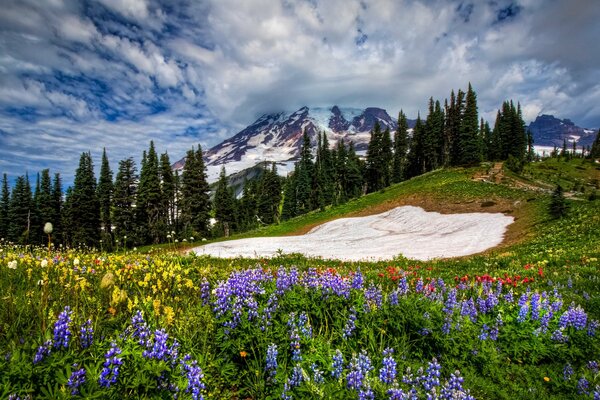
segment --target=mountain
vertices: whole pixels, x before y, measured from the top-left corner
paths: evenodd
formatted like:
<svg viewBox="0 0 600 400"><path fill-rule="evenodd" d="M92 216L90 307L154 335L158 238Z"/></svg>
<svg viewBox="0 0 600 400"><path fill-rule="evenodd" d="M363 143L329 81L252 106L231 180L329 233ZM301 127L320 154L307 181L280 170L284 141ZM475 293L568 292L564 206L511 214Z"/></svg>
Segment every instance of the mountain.
<svg viewBox="0 0 600 400"><path fill-rule="evenodd" d="M595 138L597 130L587 129L576 126L571 120L567 119L560 120L551 115L540 115L529 125L529 129L533 135L534 143L535 147L544 146L562 148L565 138L571 147L573 140L577 142L578 147L585 146L591 146Z"/></svg>
<svg viewBox="0 0 600 400"><path fill-rule="evenodd" d="M316 146L318 132L325 132L332 147L342 138L346 143L353 142L357 151L366 151L370 137L370 131L378 120L383 131L388 128L393 132L397 125L396 118L392 118L383 108L369 107L363 110L354 108L342 108L334 106L330 108L315 108L303 107L294 112L283 112L263 115L254 122L230 138L204 152L209 182L216 180L220 171L220 166L224 164L228 174L239 172L263 162L277 162L279 174L285 174L293 169L293 163L299 158L302 141L303 132L307 131L312 143ZM183 168L184 158L173 165L175 169ZM409 119L409 127L413 127L415 121Z"/></svg>

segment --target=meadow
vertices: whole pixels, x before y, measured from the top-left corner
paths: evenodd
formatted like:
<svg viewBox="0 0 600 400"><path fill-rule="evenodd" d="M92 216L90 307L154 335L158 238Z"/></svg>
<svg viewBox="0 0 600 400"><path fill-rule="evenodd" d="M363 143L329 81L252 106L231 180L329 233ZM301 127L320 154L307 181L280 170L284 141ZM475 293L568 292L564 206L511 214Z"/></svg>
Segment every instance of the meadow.
<svg viewBox="0 0 600 400"><path fill-rule="evenodd" d="M182 251L182 242L110 254L95 250L21 247L3 242L0 253L0 398L151 398L276 399L304 398L417 399L600 398L600 232L600 201L587 198L599 171L589 162L570 166L559 179L583 190L570 201L567 217L552 220L547 213L550 196L544 190L534 191L530 185L557 175L548 172L549 164L532 165L524 178L508 174L499 184L472 179L485 174L489 167L436 171L353 201L244 235L265 236L302 233L314 225L340 216L365 215L405 203L440 212L501 211L516 217L504 244L485 253L468 257L421 262L400 257L379 263L329 261L293 255L258 260L199 257Z"/></svg>

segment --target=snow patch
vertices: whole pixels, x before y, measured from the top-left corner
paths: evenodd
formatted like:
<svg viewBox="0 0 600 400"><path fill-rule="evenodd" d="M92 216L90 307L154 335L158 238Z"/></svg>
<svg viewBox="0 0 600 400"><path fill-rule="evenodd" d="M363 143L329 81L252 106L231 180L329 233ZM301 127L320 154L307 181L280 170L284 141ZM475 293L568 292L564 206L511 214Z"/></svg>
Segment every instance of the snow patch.
<svg viewBox="0 0 600 400"><path fill-rule="evenodd" d="M299 236L252 238L214 243L192 249L195 253L227 258L244 257L254 258L275 256L280 253L301 253L309 257L318 257L348 261L371 260L388 260L399 255L412 259L423 260L463 256L478 253L500 244L508 226L513 222L513 218L499 213L442 214L435 212L426 212L422 208L404 205L381 214L363 217L337 219L313 228L309 233Z"/></svg>

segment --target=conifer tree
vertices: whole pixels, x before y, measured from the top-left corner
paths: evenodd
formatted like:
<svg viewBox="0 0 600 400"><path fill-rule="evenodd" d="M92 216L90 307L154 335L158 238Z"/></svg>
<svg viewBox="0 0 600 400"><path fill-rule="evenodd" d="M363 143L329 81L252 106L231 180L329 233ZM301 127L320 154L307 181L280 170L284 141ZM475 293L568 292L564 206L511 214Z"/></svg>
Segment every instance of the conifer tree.
<svg viewBox="0 0 600 400"><path fill-rule="evenodd" d="M257 213L263 223L267 224L271 224L279 221L279 209L282 197L281 190L281 181L277 173L276 165L274 162L271 169L266 168L260 180L257 204Z"/></svg>
<svg viewBox="0 0 600 400"><path fill-rule="evenodd" d="M326 133L319 133L318 140L317 157L315 165L316 173L316 193L315 206L324 209L324 207L333 203L334 199L334 187L335 171L333 163L332 153L329 148L329 144Z"/></svg>
<svg viewBox="0 0 600 400"><path fill-rule="evenodd" d="M282 210L281 215L281 219L284 221L294 217L297 215L296 179L298 172L298 163L296 163L295 169L286 179L284 186L284 192Z"/></svg>
<svg viewBox="0 0 600 400"><path fill-rule="evenodd" d="M392 166L392 183L399 183L405 179L406 160L408 148L408 125L406 116L402 110L399 113L397 128L394 134L394 148Z"/></svg>
<svg viewBox="0 0 600 400"><path fill-rule="evenodd" d="M161 224L162 198L159 170L158 156L155 150L153 141L151 141L149 149L143 158L142 168L140 172L140 181L138 187L136 202L137 225L138 239L143 243L151 242L158 243L162 237L166 235L166 226Z"/></svg>
<svg viewBox="0 0 600 400"><path fill-rule="evenodd" d="M16 243L25 244L29 244L29 237L31 226L31 217L33 200L29 180L27 175L18 177L12 190L8 213L8 217L10 221L8 236L10 240Z"/></svg>
<svg viewBox="0 0 600 400"><path fill-rule="evenodd" d="M345 192L349 199L356 198L360 196L366 192L364 176L364 166L355 151L354 144L352 140L349 144L347 155L347 178L345 184Z"/></svg>
<svg viewBox="0 0 600 400"><path fill-rule="evenodd" d="M424 171L429 171L438 168L442 163L444 144L443 146L444 132L444 119L445 117L440 105L439 101L433 102L433 98L430 98L429 105L429 112L424 125L423 142L423 156L425 164Z"/></svg>
<svg viewBox="0 0 600 400"><path fill-rule="evenodd" d="M492 147L492 133L488 122L481 118L480 123L480 138L482 155L482 159L486 161L490 161L493 159L491 155Z"/></svg>
<svg viewBox="0 0 600 400"><path fill-rule="evenodd" d="M10 194L7 175L5 172L3 175L1 192L0 195L0 239L8 240L9 216Z"/></svg>
<svg viewBox="0 0 600 400"><path fill-rule="evenodd" d="M160 155L160 171L162 198L162 216L168 229L166 230L170 231L171 227L175 225L176 195L175 177L172 169L168 154L166 152Z"/></svg>
<svg viewBox="0 0 600 400"><path fill-rule="evenodd" d="M392 162L393 156L391 134L389 128L385 128L387 129L382 133L381 141L380 154L380 189L389 186L391 183L391 172Z"/></svg>
<svg viewBox="0 0 600 400"><path fill-rule="evenodd" d="M334 179L334 204L344 204L348 199L348 195L346 191L346 185L348 174L348 166L347 153L343 139L338 141L335 149L332 154L332 158L335 170Z"/></svg>
<svg viewBox="0 0 600 400"><path fill-rule="evenodd" d="M136 167L134 160L131 157L120 161L114 185L113 196L113 222L115 226L115 238L117 242L121 242L126 235L131 241L135 232L135 213L137 186L138 177Z"/></svg>
<svg viewBox="0 0 600 400"><path fill-rule="evenodd" d="M549 210L550 215L554 218L560 218L566 215L568 208L564 195L562 187L558 184L552 194Z"/></svg>
<svg viewBox="0 0 600 400"><path fill-rule="evenodd" d="M215 218L217 222L217 229L219 234L222 234L227 237L236 230L235 209L235 197L232 189L229 187L225 167L223 166L221 170L217 186L213 203L214 204Z"/></svg>
<svg viewBox="0 0 600 400"><path fill-rule="evenodd" d="M303 142L301 150L301 157L298 168L296 179L296 210L299 215L309 212L313 209L312 197L313 189L314 165L312 159L311 146L309 137L307 132L304 130L303 138Z"/></svg>
<svg viewBox="0 0 600 400"><path fill-rule="evenodd" d="M255 179L250 181L246 181L244 184L242 198L240 202L239 217L239 222L241 230L249 230L257 227L257 208L258 186L258 180Z"/></svg>
<svg viewBox="0 0 600 400"><path fill-rule="evenodd" d="M196 151L192 148L187 154L185 163L181 179L181 214L180 216L183 229L187 236L194 235L199 235L206 236L209 231L209 215L211 208L209 193L210 189L207 180L202 151L200 145Z"/></svg>
<svg viewBox="0 0 600 400"><path fill-rule="evenodd" d="M106 149L104 147L102 158L100 174L97 191L100 204L100 214L102 229L107 237L107 241L112 242L111 238L112 224L111 212L113 191L113 174L110 168L109 161L106 153Z"/></svg>
<svg viewBox="0 0 600 400"><path fill-rule="evenodd" d="M52 208L53 210L51 220L53 224L53 237L54 243L64 243L63 232L62 214L63 202L62 181L59 173L55 173L52 186Z"/></svg>
<svg viewBox="0 0 600 400"><path fill-rule="evenodd" d="M54 228L55 221L54 218L54 205L52 191L52 184L48 168L41 171L40 189L37 204L38 224L36 235L39 239L39 243L43 243L42 238L44 237L43 228L46 222L52 223Z"/></svg>
<svg viewBox="0 0 600 400"><path fill-rule="evenodd" d="M381 183L382 182L381 175L382 173L381 168L382 160L381 156L382 150L382 136L380 124L377 120L370 133L371 134L366 157L366 176L367 192L370 193L378 190L382 188Z"/></svg>
<svg viewBox="0 0 600 400"><path fill-rule="evenodd" d="M410 149L407 160L408 165L407 170L407 178L409 178L420 175L426 172L425 167L424 149L425 131L424 125L419 114L414 128L412 138L410 142Z"/></svg>
<svg viewBox="0 0 600 400"><path fill-rule="evenodd" d="M472 165L480 162L482 158L481 153L481 148L479 132L479 122L476 95L469 82L466 98L466 103L460 126L459 136L458 165Z"/></svg>
<svg viewBox="0 0 600 400"><path fill-rule="evenodd" d="M90 153L82 153L77 171L75 175L74 184L72 193L71 214L71 223L73 227L73 234L72 241L73 245L83 244L89 246L94 246L98 244L100 229L100 204L97 196L96 187L96 180L94 174L92 158Z"/></svg>
<svg viewBox="0 0 600 400"><path fill-rule="evenodd" d="M74 228L72 220L72 200L73 188L69 186L65 193L65 198L61 214L61 223L63 227L62 234L62 240L64 244L68 245L72 244L73 240L72 241L73 236Z"/></svg>
<svg viewBox="0 0 600 400"><path fill-rule="evenodd" d="M600 158L600 128L599 130L594 141L590 150L589 151L589 157L592 159L596 159Z"/></svg>
<svg viewBox="0 0 600 400"><path fill-rule="evenodd" d="M535 150L534 147L534 140L531 131L527 130L527 155L526 160L527 162L531 162L535 160L536 156Z"/></svg>
<svg viewBox="0 0 600 400"><path fill-rule="evenodd" d="M41 222L39 209L40 207L40 197L41 189L40 174L39 171L36 175L36 182L35 189L33 195L32 205L30 217L30 224L29 243L38 245L41 244L43 236L42 227L43 229L43 223Z"/></svg>

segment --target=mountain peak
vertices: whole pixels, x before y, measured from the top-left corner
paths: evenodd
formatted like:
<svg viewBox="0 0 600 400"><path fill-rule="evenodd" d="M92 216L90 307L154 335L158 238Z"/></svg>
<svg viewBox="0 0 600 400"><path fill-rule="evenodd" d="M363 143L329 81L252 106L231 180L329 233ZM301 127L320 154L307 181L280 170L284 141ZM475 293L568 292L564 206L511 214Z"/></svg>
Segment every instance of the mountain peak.
<svg viewBox="0 0 600 400"><path fill-rule="evenodd" d="M554 146L561 147L565 140L570 143L575 142L580 146L584 146L591 145L595 137L593 130L583 128L576 126L574 122L569 119L560 119L552 115L543 114L536 117L535 121L529 124L529 129L533 136L535 146Z"/></svg>

